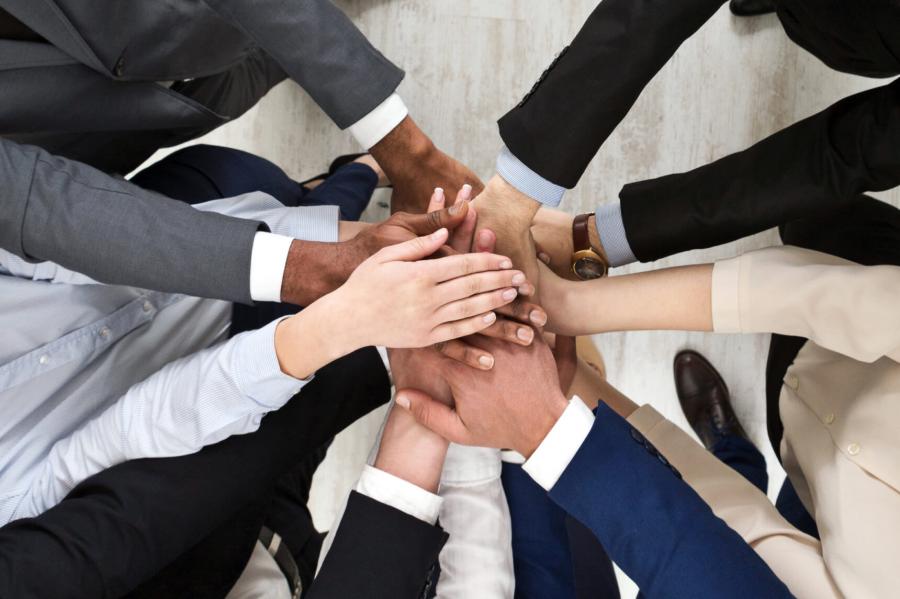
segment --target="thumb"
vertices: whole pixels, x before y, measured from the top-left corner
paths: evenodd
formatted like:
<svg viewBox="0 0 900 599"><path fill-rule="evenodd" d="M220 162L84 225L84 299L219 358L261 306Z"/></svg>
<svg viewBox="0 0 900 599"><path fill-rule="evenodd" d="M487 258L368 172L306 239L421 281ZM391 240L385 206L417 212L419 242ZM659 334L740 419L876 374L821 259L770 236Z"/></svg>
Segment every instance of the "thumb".
<svg viewBox="0 0 900 599"><path fill-rule="evenodd" d="M433 432L449 441L461 444L466 444L467 430L457 413L447 405L435 400L425 393L411 389L405 389L397 392L395 400L398 406L409 411L418 423Z"/></svg>
<svg viewBox="0 0 900 599"><path fill-rule="evenodd" d="M426 235L442 228L453 230L465 222L466 216L469 210L469 203L464 201L458 201L448 209L434 210L422 215L411 215L409 225L415 234L420 235Z"/></svg>
<svg viewBox="0 0 900 599"><path fill-rule="evenodd" d="M447 241L449 234L447 228L442 228L432 233L422 237L418 237L401 243L385 247L378 252L379 260L382 263L394 261L414 261L423 259L433 254Z"/></svg>

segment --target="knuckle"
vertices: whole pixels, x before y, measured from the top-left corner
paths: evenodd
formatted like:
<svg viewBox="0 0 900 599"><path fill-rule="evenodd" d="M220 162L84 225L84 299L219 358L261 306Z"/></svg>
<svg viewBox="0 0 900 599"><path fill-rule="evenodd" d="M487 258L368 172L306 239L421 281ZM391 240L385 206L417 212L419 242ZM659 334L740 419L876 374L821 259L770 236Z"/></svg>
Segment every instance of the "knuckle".
<svg viewBox="0 0 900 599"><path fill-rule="evenodd" d="M473 257L470 253L463 256L463 274L468 275L475 272L475 266Z"/></svg>
<svg viewBox="0 0 900 599"><path fill-rule="evenodd" d="M427 214L427 222L429 227L432 231L436 231L442 228L442 224L441 211L432 211Z"/></svg>
<svg viewBox="0 0 900 599"><path fill-rule="evenodd" d="M470 296L478 294L482 291L482 283L480 277L471 276L466 279L466 295Z"/></svg>

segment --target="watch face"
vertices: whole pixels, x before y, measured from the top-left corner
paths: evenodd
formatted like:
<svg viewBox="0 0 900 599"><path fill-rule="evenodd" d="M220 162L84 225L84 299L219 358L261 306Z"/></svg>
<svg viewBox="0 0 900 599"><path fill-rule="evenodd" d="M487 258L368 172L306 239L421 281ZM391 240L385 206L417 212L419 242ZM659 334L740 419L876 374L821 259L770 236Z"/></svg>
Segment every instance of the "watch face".
<svg viewBox="0 0 900 599"><path fill-rule="evenodd" d="M606 272L605 266L602 262L588 258L582 258L575 261L573 268L576 275L583 280L590 280L600 278L604 276Z"/></svg>

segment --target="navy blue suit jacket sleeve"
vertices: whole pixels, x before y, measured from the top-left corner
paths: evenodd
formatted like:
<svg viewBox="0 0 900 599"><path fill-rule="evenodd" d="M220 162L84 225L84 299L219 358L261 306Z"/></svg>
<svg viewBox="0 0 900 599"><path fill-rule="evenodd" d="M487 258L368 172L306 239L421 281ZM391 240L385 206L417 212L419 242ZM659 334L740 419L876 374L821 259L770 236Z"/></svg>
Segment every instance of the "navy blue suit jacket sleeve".
<svg viewBox="0 0 900 599"><path fill-rule="evenodd" d="M596 420L589 435L550 493L551 498L571 515L589 527L605 547L609 555L638 586L646 597L686 597L773 598L792 597L786 587L741 537L716 516L706 504L643 436L602 403L596 413Z"/></svg>

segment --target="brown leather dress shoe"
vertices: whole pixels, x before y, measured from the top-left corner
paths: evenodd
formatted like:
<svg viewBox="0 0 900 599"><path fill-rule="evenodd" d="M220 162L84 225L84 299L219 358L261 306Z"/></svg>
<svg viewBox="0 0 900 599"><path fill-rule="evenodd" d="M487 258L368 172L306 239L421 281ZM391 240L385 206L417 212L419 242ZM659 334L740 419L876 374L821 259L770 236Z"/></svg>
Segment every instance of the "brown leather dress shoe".
<svg viewBox="0 0 900 599"><path fill-rule="evenodd" d="M703 356L693 350L683 350L676 355L673 365L676 391L684 413L689 423L707 449L711 449L717 440L722 436L735 435L748 438L736 416L731 404L728 388L718 372Z"/></svg>
<svg viewBox="0 0 900 599"><path fill-rule="evenodd" d="M729 8L734 15L739 16L755 16L775 12L776 8L774 0L730 0Z"/></svg>

